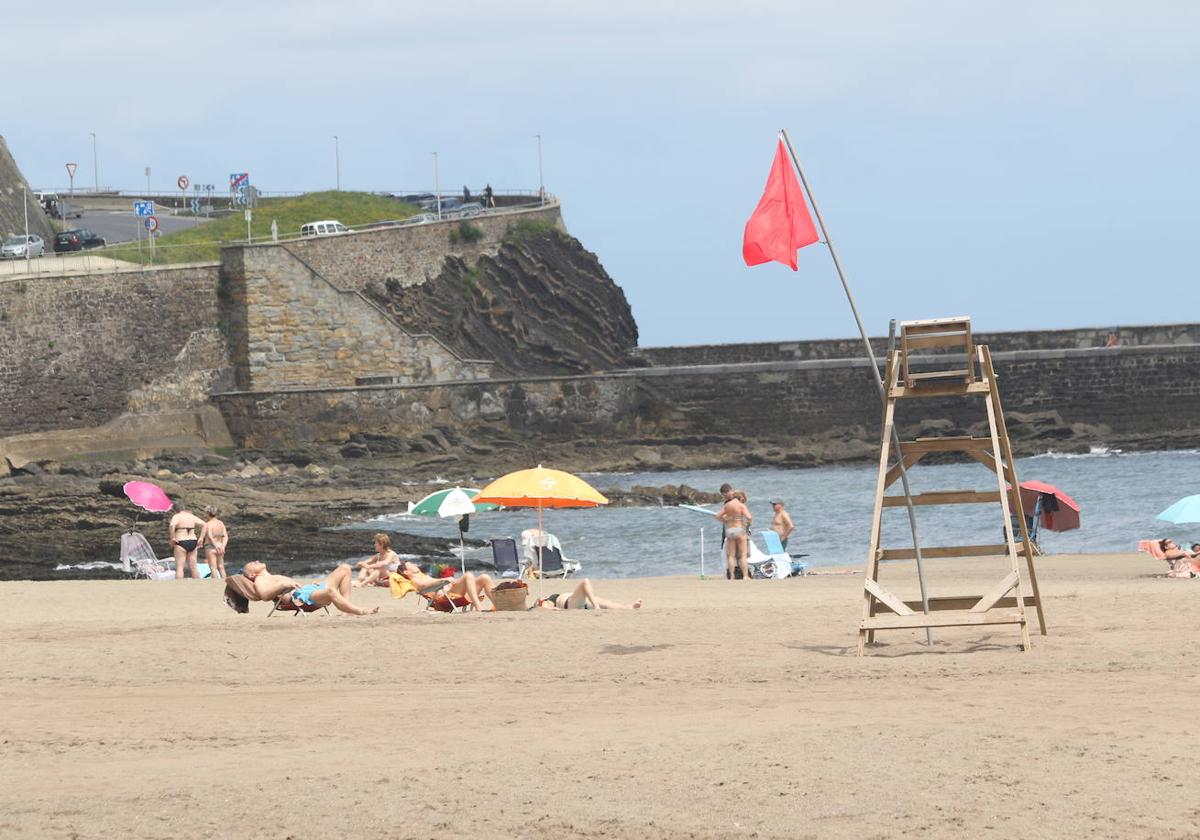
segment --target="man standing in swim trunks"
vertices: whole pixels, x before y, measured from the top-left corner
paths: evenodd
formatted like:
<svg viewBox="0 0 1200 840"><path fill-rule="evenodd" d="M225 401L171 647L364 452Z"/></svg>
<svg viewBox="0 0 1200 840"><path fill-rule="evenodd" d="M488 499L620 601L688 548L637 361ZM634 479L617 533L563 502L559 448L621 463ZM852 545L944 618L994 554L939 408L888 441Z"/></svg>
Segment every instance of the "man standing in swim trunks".
<svg viewBox="0 0 1200 840"><path fill-rule="evenodd" d="M780 537L782 547L786 550L789 536L794 529L794 524L789 514L785 509L782 500L776 499L771 502L774 513L771 527Z"/></svg>
<svg viewBox="0 0 1200 840"><path fill-rule="evenodd" d="M169 526L169 542L172 547L176 563L176 579L182 579L184 575L184 563L186 562L191 578L198 578L197 560L200 531L205 523L189 511L185 509L179 511L171 518Z"/></svg>

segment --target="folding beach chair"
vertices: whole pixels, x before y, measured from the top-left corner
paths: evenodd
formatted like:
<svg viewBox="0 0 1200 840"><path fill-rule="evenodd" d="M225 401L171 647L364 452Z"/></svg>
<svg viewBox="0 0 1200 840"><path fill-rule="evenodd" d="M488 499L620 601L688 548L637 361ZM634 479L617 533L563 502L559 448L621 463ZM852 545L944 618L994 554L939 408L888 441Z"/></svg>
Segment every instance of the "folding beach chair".
<svg viewBox="0 0 1200 840"><path fill-rule="evenodd" d="M764 530L759 532L766 548L769 561L774 564L774 577L780 578L792 576L797 574L802 575L806 574L808 564L799 558L807 556L803 554L791 555L787 553L777 532L773 530Z"/></svg>
<svg viewBox="0 0 1200 840"><path fill-rule="evenodd" d="M539 534L536 529L530 529L522 533L523 561L526 574L530 577L536 577L539 569L539 546L541 550L541 568L543 577L561 577L565 579L571 574L581 571L581 564L563 556L561 543L555 535L547 533Z"/></svg>
<svg viewBox="0 0 1200 840"><path fill-rule="evenodd" d="M511 538L497 538L491 540L494 565L498 576L504 578L520 577L520 564L515 540Z"/></svg>
<svg viewBox="0 0 1200 840"><path fill-rule="evenodd" d="M419 596L418 603L419 609L450 613L464 612L473 608L469 600L463 595L451 595L444 590L452 584L453 580L448 578L439 580L425 588L420 588L398 573L393 572L389 574L389 586L393 598L403 598L412 591Z"/></svg>
<svg viewBox="0 0 1200 840"><path fill-rule="evenodd" d="M322 610L328 615L329 613L329 606L312 605L294 601L290 592L279 596L272 601L272 608L267 617L270 618L277 612L282 613L287 612L291 612L295 615L305 614Z"/></svg>
<svg viewBox="0 0 1200 840"><path fill-rule="evenodd" d="M252 581L240 574L228 576L225 581L224 600L229 607L239 614L249 613L249 603L261 600ZM271 617L277 612L292 612L296 614L313 612L323 609L329 615L329 608L294 602L291 598L291 592L284 592L272 600L272 607L267 617Z"/></svg>

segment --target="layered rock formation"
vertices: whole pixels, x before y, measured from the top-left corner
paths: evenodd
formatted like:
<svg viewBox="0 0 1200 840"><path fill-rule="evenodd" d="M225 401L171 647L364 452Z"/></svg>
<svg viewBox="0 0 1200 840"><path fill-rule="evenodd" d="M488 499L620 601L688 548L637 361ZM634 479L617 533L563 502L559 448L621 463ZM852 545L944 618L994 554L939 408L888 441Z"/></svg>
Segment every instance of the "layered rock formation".
<svg viewBox="0 0 1200 840"><path fill-rule="evenodd" d="M22 204L23 196L28 202L28 233L40 236L47 241L47 250L54 234L48 221L7 147L4 137L0 135L0 237L6 237L11 234L23 233L25 229L25 213Z"/></svg>
<svg viewBox="0 0 1200 840"><path fill-rule="evenodd" d="M549 225L528 224L515 226L494 255L482 255L472 264L458 257L447 257L440 274L422 284L406 286L389 281L385 288L371 287L366 291L400 324L414 332L430 332L466 358L492 359L507 373L538 374L579 373L628 367L639 363L632 355L638 339L637 325L623 291L614 283L596 257L572 237Z"/></svg>

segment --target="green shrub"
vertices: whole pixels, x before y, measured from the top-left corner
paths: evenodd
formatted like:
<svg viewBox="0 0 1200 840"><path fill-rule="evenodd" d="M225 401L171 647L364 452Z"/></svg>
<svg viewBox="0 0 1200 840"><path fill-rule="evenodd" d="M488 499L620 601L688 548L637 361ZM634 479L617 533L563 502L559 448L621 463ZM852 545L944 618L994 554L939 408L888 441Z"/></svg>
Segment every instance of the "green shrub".
<svg viewBox="0 0 1200 840"><path fill-rule="evenodd" d="M503 239L507 242L518 242L555 233L557 229L553 223L540 219L522 219L508 226Z"/></svg>
<svg viewBox="0 0 1200 840"><path fill-rule="evenodd" d="M449 235L449 239L452 244L471 244L479 241L484 235L482 230L476 225L463 219L456 228L451 229Z"/></svg>

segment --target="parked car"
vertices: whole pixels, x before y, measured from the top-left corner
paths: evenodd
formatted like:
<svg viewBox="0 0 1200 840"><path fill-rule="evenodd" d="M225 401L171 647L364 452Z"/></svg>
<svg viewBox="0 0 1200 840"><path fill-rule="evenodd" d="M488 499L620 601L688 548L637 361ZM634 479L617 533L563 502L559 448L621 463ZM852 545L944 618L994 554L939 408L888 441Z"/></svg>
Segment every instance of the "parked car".
<svg viewBox="0 0 1200 840"><path fill-rule="evenodd" d="M348 233L349 231L343 224L335 220L324 220L303 224L300 229L300 235L303 237L334 235Z"/></svg>
<svg viewBox="0 0 1200 840"><path fill-rule="evenodd" d="M89 229L83 228L78 228L61 232L56 235L54 245L54 252L78 251L88 248L103 247L107 244L105 240Z"/></svg>
<svg viewBox="0 0 1200 840"><path fill-rule="evenodd" d="M410 217L402 221L402 225L415 225L428 223L437 221L437 217L436 214L430 213L421 213Z"/></svg>
<svg viewBox="0 0 1200 840"><path fill-rule="evenodd" d="M23 259L29 257L41 257L44 253L44 242L40 236L34 235L18 235L7 238L0 247L0 258L7 259Z"/></svg>

